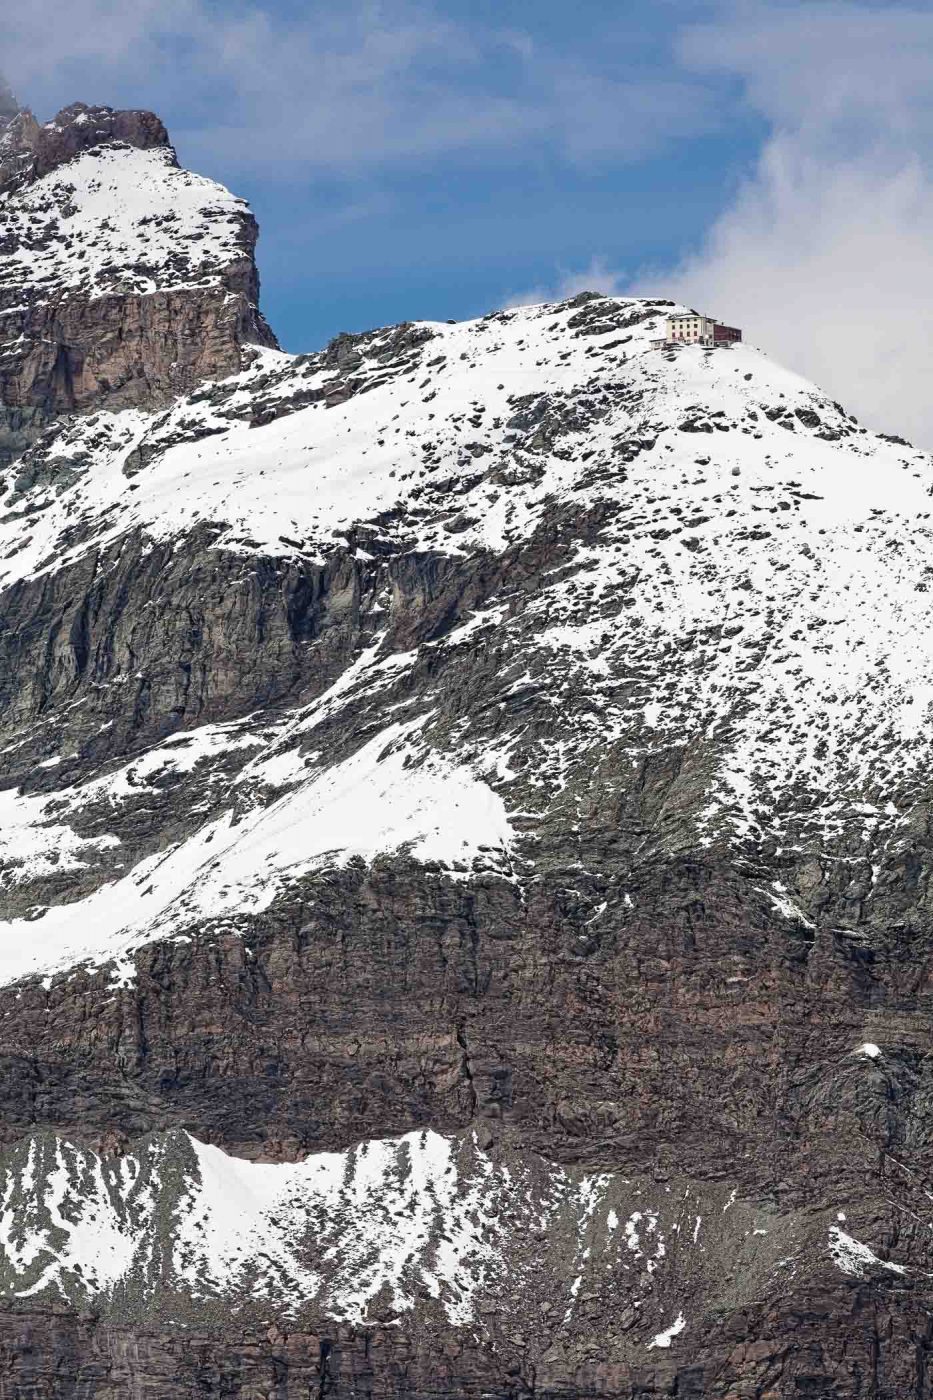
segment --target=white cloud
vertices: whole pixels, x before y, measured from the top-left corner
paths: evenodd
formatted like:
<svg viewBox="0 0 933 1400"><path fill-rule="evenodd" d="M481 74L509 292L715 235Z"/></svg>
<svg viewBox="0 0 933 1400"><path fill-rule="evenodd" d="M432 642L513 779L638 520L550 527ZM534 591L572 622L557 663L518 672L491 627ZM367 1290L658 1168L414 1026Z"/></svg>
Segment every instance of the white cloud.
<svg viewBox="0 0 933 1400"><path fill-rule="evenodd" d="M8 78L23 92L35 92L41 97L53 89L59 73L103 77L114 70L123 72L132 64L137 79L145 79L147 65L159 52L162 39L173 32L189 32L202 23L197 0L134 0L129 6L120 0L76 0L65 6L57 0L34 0L29 6L20 6L4 15L2 63Z"/></svg>
<svg viewBox="0 0 933 1400"><path fill-rule="evenodd" d="M320 171L345 173L395 163L426 163L444 156L515 162L534 149L568 162L587 164L640 158L670 140L704 128L719 118L701 83L688 75L641 74L624 63L602 72L580 58L542 45L527 33L454 21L427 0L331 0L303 8L296 19L253 2L212 7L210 0L136 0L129 7L110 0L36 0L5 17L3 66L36 107L48 109L68 83L89 100L110 100L185 112L182 134L186 154L269 175Z"/></svg>
<svg viewBox="0 0 933 1400"><path fill-rule="evenodd" d="M510 308L568 299L584 291L595 291L610 295L624 295L627 279L623 272L611 268L604 257L594 255L585 268L578 270L562 270L550 284L537 286L510 296L505 304Z"/></svg>
<svg viewBox="0 0 933 1400"><path fill-rule="evenodd" d="M896 5L808 4L737 5L714 23L688 31L681 45L682 60L701 71L740 78L747 100L771 127L753 173L712 229L703 247L671 274L642 277L642 290L658 290L745 326L749 338L822 384L872 425L905 435L933 448L933 321L925 310L933 275L933 103L928 75L933 64L933 14Z"/></svg>

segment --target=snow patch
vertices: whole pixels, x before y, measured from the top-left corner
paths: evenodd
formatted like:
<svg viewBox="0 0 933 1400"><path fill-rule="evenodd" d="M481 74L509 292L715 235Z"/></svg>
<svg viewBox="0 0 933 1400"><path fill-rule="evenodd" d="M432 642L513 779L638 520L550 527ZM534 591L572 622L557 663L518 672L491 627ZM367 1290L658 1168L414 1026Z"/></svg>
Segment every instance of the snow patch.
<svg viewBox="0 0 933 1400"><path fill-rule="evenodd" d="M456 875L468 875L475 857L496 855L507 869L513 833L501 798L465 767L416 743L419 722L389 726L341 764L312 771L306 780L266 806L258 805L244 815L227 812L176 846L140 861L126 876L73 903L50 907L38 918L0 921L0 982L54 971L86 961L98 964L123 957L130 949L159 936L171 936L197 920L266 909L288 881L327 865L341 866L356 856L368 860L384 853L404 851L417 861L440 863ZM78 863L82 847L66 828L40 828L10 825L4 837L8 849L23 851L34 871L58 844L73 863ZM25 799L6 793L0 799L11 810L18 804L28 813L41 808L41 799ZM164 748L137 764L137 772L164 761ZM102 781L118 793L129 775L127 771ZM179 762L194 762L202 743L179 751Z"/></svg>
<svg viewBox="0 0 933 1400"><path fill-rule="evenodd" d="M829 1250L834 1261L843 1272L862 1278L870 1267L877 1267L899 1275L904 1275L908 1272L905 1267L889 1261L881 1260L869 1247L855 1239L836 1225L829 1228Z"/></svg>
<svg viewBox="0 0 933 1400"><path fill-rule="evenodd" d="M659 1348L669 1348L674 1338L684 1331L686 1324L686 1319L681 1311L673 1323L666 1329L656 1334L648 1344L648 1349Z"/></svg>

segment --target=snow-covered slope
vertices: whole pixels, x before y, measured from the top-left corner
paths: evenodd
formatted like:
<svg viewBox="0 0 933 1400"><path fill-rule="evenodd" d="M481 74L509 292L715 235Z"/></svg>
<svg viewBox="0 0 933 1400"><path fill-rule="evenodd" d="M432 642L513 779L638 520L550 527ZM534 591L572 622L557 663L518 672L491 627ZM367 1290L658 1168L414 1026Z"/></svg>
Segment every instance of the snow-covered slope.
<svg viewBox="0 0 933 1400"><path fill-rule="evenodd" d="M0 257L0 298L7 289L15 289L25 298L81 292L91 296L220 285L222 269L244 256L243 220L248 211L246 203L215 182L179 168L171 147L140 149L117 143L107 148L83 152L21 191L0 195L0 238L5 256ZM5 315L12 315L16 307L3 307Z"/></svg>
<svg viewBox="0 0 933 1400"><path fill-rule="evenodd" d="M194 731L104 775L68 782L81 754L49 742L41 752L53 797L5 797L6 889L47 876L45 849L54 846L59 874L79 867L93 894L49 909L41 890L25 915L0 928L0 966L8 978L116 955L207 915L263 909L293 877L331 862L395 851L467 871L475 861L518 880L531 878L542 839L579 840L579 814L623 791L653 754L681 751L679 821L657 814L653 839L672 847L727 842L868 860L869 899L879 857L910 823L916 782L928 763L933 633L927 626L933 468L926 455L862 429L838 405L752 348L659 350L653 344L667 305L603 297L507 312L460 325L423 324L340 341L319 357L265 352L246 374L202 389L160 415L126 412L73 420L20 467L26 490L12 478L0 527L0 581L10 588L139 539L151 550L209 525L212 550L319 571L347 553L372 592L365 643L339 678L303 708ZM522 560L549 539L552 560L519 595L500 564L455 625L412 649L395 640L391 559ZM193 795L191 832L137 861L119 848L136 793L158 793L168 772ZM495 645L497 658L484 683L502 702L456 713L457 680ZM799 895L776 877L765 892L779 916L807 925ZM143 674L112 657L106 685L131 696ZM42 745L42 722L28 733L29 752ZM508 700L529 692L513 716Z"/></svg>
<svg viewBox="0 0 933 1400"><path fill-rule="evenodd" d="M389 726L343 762L327 766L297 748L322 711L317 709L285 729L286 744L273 726L249 732L215 729L196 731L188 744L170 743L100 779L50 797L17 798L11 791L0 795L0 845L4 869L0 882L8 891L34 880L89 871L102 856L120 857L122 841L111 833L81 838L69 823L69 811L79 816L92 803L114 814L152 784L209 767L212 755L227 760L232 752L249 759L225 795L230 805L218 816L197 826L188 838L125 869L125 861L116 860L113 879L82 900L31 909L25 918L0 925L0 975L6 980L58 970L83 962L124 961L142 941L173 936L201 920L260 913L294 878L320 868L397 851L465 873L470 867L510 871L509 848L513 837L502 798L467 767L424 749L417 721Z"/></svg>
<svg viewBox="0 0 933 1400"><path fill-rule="evenodd" d="M49 1135L33 1137L7 1155L0 1169L0 1294L9 1300L42 1299L104 1310L113 1320L165 1306L181 1295L192 1318L213 1305L286 1318L290 1327L340 1321L373 1328L421 1318L496 1335L522 1333L573 1338L596 1301L615 1343L635 1352L674 1346L679 1353L694 1346L724 1294L723 1261L741 1272L742 1286L779 1292L799 1276L860 1279L886 1272L908 1277L915 1269L885 1258L849 1233L845 1213L780 1216L724 1187L627 1180L614 1173L569 1172L534 1157L484 1152L473 1133L453 1138L425 1130L283 1164L241 1162L180 1132L148 1140L129 1156L106 1158Z"/></svg>

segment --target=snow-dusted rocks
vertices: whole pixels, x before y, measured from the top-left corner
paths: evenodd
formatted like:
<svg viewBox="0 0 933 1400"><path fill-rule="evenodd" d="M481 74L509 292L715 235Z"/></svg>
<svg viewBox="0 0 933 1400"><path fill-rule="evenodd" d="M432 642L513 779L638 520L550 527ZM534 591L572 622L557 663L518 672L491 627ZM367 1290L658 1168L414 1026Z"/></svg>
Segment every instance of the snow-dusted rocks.
<svg viewBox="0 0 933 1400"><path fill-rule="evenodd" d="M8 251L0 264L1 288L31 299L81 293L90 297L222 286L230 265L250 256L249 217L244 203L213 182L180 169L168 144L144 149L114 141L103 148L81 152L5 201L4 236Z"/></svg>
<svg viewBox="0 0 933 1400"><path fill-rule="evenodd" d="M156 114L143 111L117 111L109 107L75 103L59 112L51 121L40 124L28 109L20 109L9 87L5 83L0 93L0 119L4 123L0 138L0 194L23 190L84 153L93 152L96 156L109 147L129 146L142 150L169 147L168 134Z"/></svg>
<svg viewBox="0 0 933 1400"><path fill-rule="evenodd" d="M275 344L258 310L258 284L253 256L257 228L245 204L218 185L180 169L162 123L150 113L117 111L78 103L41 126L27 110L8 114L0 133L0 462L23 446L53 414L105 404L156 404L210 376L240 367L246 343Z"/></svg>
<svg viewBox="0 0 933 1400"><path fill-rule="evenodd" d="M212 785L202 824L170 854L159 844L159 871L202 869L195 845L224 831L236 790L290 791L249 821L273 830L278 810L295 812L306 854L263 857L263 872L222 881L229 897L215 907L262 908L277 886L271 871L308 869L321 852L441 851L513 848L512 875L541 843L599 838L608 801L635 804L660 847L770 852L770 878L756 886L785 925L813 932L812 861L845 859L860 902L879 898L879 854L908 829L916 783L928 760L925 718L933 691L933 633L922 627L933 471L923 454L867 433L818 391L748 347L659 353L652 345L662 305L604 298L508 312L468 324L407 327L341 340L317 357L264 352L244 374L203 388L156 416L138 410L73 419L26 456L11 477L0 527L0 579L8 588L80 591L89 560L102 561L123 595L135 576L196 547L227 580L217 598L226 620L195 621L190 661L209 689L167 715L138 700L152 688L152 609L175 608L163 589L144 601L130 635L117 634L107 584L94 583L98 621L76 665L64 654L43 685L42 719L6 751L13 774L33 759L50 765L41 784L63 794L11 817L10 842L19 824L40 829L53 812L112 809L118 828L127 785L108 790L83 757L99 714L93 748L110 756L145 740L145 723L183 729L210 710L241 728L193 731L179 787ZM239 676L212 705L217 648L235 639L229 608L245 578L272 568L280 579L276 648L306 706L278 719L254 713L263 693L236 694ZM303 794L340 790L344 773L383 771L404 736L399 794L418 771L449 772L434 798L423 775L415 812L401 796L395 832L372 811L379 836L358 841ZM123 883L152 884L131 848L113 865L119 833L96 821L102 876L125 871L98 896L110 911L125 910ZM676 803L646 808L638 773L677 752ZM46 916L49 950L59 921L87 923L80 907ZM173 770L175 751L146 759L153 775ZM466 840L459 817L482 790ZM340 659L324 656L341 616ZM514 844L508 811L518 812L525 840ZM609 873L598 855L582 863L595 878ZM480 672L490 703L470 704ZM221 870L226 838L212 846L211 868ZM340 738L363 710L359 742ZM323 719L334 733L323 750L314 737ZM264 771L249 744L279 757ZM15 666L38 665L17 642ZM250 624L242 646L265 650ZM424 844L448 823L448 845ZM154 893L148 927L162 927ZM19 890L29 865L10 868ZM214 753L225 776L209 779ZM66 850L84 838L70 827Z"/></svg>
<svg viewBox="0 0 933 1400"><path fill-rule="evenodd" d="M682 1305L705 1316L723 1294L723 1259L778 1288L799 1272L827 1279L838 1269L858 1275L871 1267L904 1276L904 1266L882 1260L833 1224L828 1249L818 1244L820 1226L803 1215L789 1221L728 1198L722 1185L663 1184L563 1169L533 1156L484 1151L472 1131L452 1138L426 1129L288 1163L246 1163L180 1132L150 1137L119 1159L100 1155L46 1133L28 1138L0 1162L0 1295L9 1300L38 1299L100 1309L115 1323L142 1307L161 1312L181 1293L194 1320L222 1304L250 1315L285 1318L289 1327L345 1322L368 1328L422 1320L499 1336L558 1337L564 1347L596 1316L621 1353L684 1347L688 1325ZM705 1212L720 1219L713 1233L701 1227ZM655 1330L676 1309L673 1322Z"/></svg>

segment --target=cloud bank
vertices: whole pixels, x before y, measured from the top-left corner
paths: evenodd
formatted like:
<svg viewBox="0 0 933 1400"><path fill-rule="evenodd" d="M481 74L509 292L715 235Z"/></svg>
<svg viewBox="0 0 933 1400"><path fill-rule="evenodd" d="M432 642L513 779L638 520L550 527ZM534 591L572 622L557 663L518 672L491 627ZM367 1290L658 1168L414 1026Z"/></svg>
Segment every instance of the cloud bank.
<svg viewBox="0 0 933 1400"><path fill-rule="evenodd" d="M738 5L681 34L680 62L694 73L738 81L744 102L767 123L767 135L754 170L699 249L674 269L640 278L642 289L658 290L744 326L750 339L834 393L873 427L905 434L922 446L933 448L933 319L928 313L933 271L933 12L897 6L846 3Z"/></svg>

